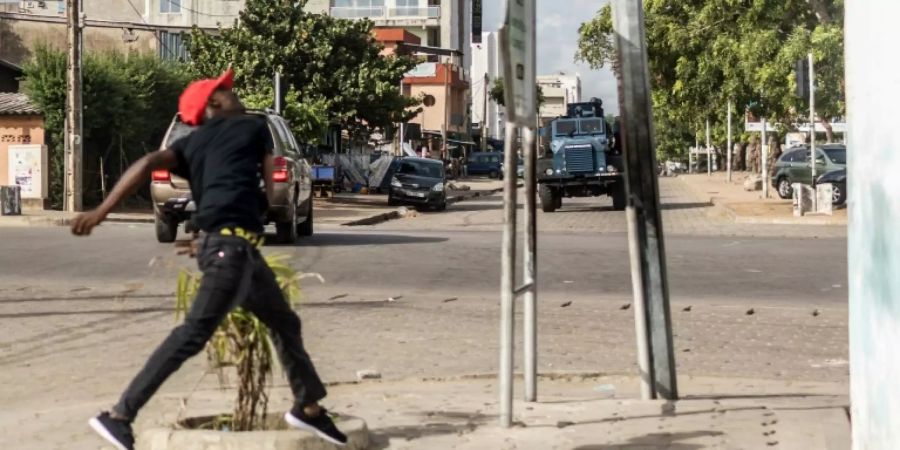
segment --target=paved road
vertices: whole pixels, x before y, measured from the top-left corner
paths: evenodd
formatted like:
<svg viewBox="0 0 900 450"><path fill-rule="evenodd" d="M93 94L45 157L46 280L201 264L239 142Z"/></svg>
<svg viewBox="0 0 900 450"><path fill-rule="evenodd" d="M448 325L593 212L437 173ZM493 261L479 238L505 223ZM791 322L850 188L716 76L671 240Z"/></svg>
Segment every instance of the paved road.
<svg viewBox="0 0 900 450"><path fill-rule="evenodd" d="M176 271L193 263L174 256L172 246L153 243L151 227L142 225L106 225L91 238L75 239L59 228L3 228L0 249L0 402L0 433L13 449L89 449L97 444L84 427L84 418L109 405L174 323L171 295ZM308 282L300 309L306 342L322 376L328 381L352 380L359 369L378 369L386 378L437 377L496 371L497 358L499 231L495 198L479 203L454 205L449 212L362 228L320 228L316 236L294 247L270 247L267 251L291 253L298 268L323 274L327 283ZM832 229L818 228L821 239L799 239L807 230L772 228L729 228L698 206L670 207L668 247L677 361L681 376L693 375L847 382L846 239ZM588 210L542 218L546 231L540 236L541 283L539 356L541 372L566 370L624 374L635 374L633 310L625 308L630 301L626 235L610 225L620 220L618 212ZM195 358L168 382L137 426L156 420L196 386L205 369L203 358ZM215 377L205 377L199 389L216 390ZM43 417L65 418L63 422L36 420ZM728 232L704 234L709 228ZM472 227L472 218L485 221Z"/></svg>
<svg viewBox="0 0 900 450"><path fill-rule="evenodd" d="M326 279L326 290L419 292L442 291L471 295L493 295L498 288L499 273L500 233L487 231L440 231L416 232L345 229L326 230L294 247L269 247L267 251L291 254L296 265L304 271L321 273ZM846 300L846 240L837 239L671 236L667 243L671 291L675 299L704 299L756 303L842 305ZM172 246L154 243L150 226L106 225L89 238L75 239L59 228L5 229L0 258L0 296L18 288L55 287L59 289L97 288L135 290L137 286L146 292L165 293L171 290L172 275L178 267L192 267L193 261L175 255ZM541 290L599 299L629 297L631 290L626 236L623 232L602 234L549 232L540 235L539 250ZM310 283L311 293L320 288Z"/></svg>

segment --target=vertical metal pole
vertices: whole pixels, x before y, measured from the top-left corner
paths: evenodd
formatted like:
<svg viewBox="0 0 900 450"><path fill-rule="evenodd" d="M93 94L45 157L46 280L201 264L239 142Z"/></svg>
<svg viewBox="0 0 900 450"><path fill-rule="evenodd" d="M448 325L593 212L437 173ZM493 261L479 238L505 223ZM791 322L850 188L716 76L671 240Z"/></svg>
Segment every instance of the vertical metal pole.
<svg viewBox="0 0 900 450"><path fill-rule="evenodd" d="M67 131L66 140L67 148L65 160L66 173L65 186L66 195L65 202L65 209L70 212L74 212L83 210L82 199L82 65L82 37L80 0L67 0L67 44L68 48L67 75Z"/></svg>
<svg viewBox="0 0 900 450"><path fill-rule="evenodd" d="M403 145L405 140L406 124L402 119L399 124L399 134L400 132L399 141L399 148L398 155L404 155L405 153L404 147ZM400 84L400 95L403 96L403 79L401 79Z"/></svg>
<svg viewBox="0 0 900 450"><path fill-rule="evenodd" d="M810 131L810 144L811 184L813 188L812 207L812 212L818 212L818 197L816 189L817 170L816 163L816 157L817 157L815 140L816 136L815 109L815 80L814 57L812 53L808 53L809 69L809 109Z"/></svg>
<svg viewBox="0 0 900 450"><path fill-rule="evenodd" d="M621 73L619 80L620 105L623 127L622 135L625 153L625 180L628 196L628 214L632 217L629 230L630 248L638 250L639 260L631 277L640 281L640 292L635 292L635 302L643 302L637 307L646 309L642 319L646 323L647 334L636 327L639 343L642 336L648 336L653 395L667 399L678 399L665 254L664 237L660 208L649 77L642 1L628 0L613 0L614 26Z"/></svg>
<svg viewBox="0 0 900 450"><path fill-rule="evenodd" d="M767 119L762 117L762 144L761 167L763 194L764 198L768 199L769 195L768 193L769 189L768 170L768 152L767 129Z"/></svg>
<svg viewBox="0 0 900 450"><path fill-rule="evenodd" d="M516 182L516 151L515 140L517 136L517 127L515 123L507 122L506 129L505 154L504 224L502 240L501 285L501 333L500 340L501 350L499 379L500 391L500 422L502 427L510 427L512 423L513 379L513 363L515 300L515 291L516 227L517 201Z"/></svg>
<svg viewBox="0 0 900 450"><path fill-rule="evenodd" d="M482 153L486 151L487 143L487 135L489 127L487 126L488 122L488 100L489 78L489 74L485 73L484 80L483 105L482 130L481 149Z"/></svg>
<svg viewBox="0 0 900 450"><path fill-rule="evenodd" d="M708 176L711 176L712 171L711 150L711 145L709 118L706 121L706 151L708 171Z"/></svg>
<svg viewBox="0 0 900 450"><path fill-rule="evenodd" d="M727 179L729 183L732 181L732 160L733 152L732 129L732 104L729 100L727 110Z"/></svg>
<svg viewBox="0 0 900 450"><path fill-rule="evenodd" d="M647 325L647 310L645 306L647 301L645 297L641 277L633 275L642 273L642 265L640 244L637 239L629 238L630 265L632 276L632 285L634 296L634 303L635 328L641 395L641 400L651 400L657 398L653 384L655 378L653 365L651 359L650 336ZM637 212L636 208L630 207L626 211L627 224L629 230L637 229L639 225Z"/></svg>
<svg viewBox="0 0 900 450"><path fill-rule="evenodd" d="M274 78L274 91L275 89L274 101L275 105L274 106L275 111L278 115L282 113L282 106L283 98L282 100L281 80L281 76L279 72L276 72Z"/></svg>
<svg viewBox="0 0 900 450"><path fill-rule="evenodd" d="M525 200L525 210L524 214L525 228L524 238L525 244L523 267L523 285L531 286L524 294L524 360L525 401L532 402L537 400L537 300L536 278L537 268L536 248L537 242L536 233L536 133L533 127L524 127L523 132L523 137ZM514 166L506 166L510 168L508 176L512 179L516 177Z"/></svg>
<svg viewBox="0 0 900 450"><path fill-rule="evenodd" d="M441 159L447 158L448 148L449 128L450 124L451 94L450 82L451 76L450 64L449 62L444 65L445 82L444 111L444 123L442 129L442 138L443 140L441 152Z"/></svg>

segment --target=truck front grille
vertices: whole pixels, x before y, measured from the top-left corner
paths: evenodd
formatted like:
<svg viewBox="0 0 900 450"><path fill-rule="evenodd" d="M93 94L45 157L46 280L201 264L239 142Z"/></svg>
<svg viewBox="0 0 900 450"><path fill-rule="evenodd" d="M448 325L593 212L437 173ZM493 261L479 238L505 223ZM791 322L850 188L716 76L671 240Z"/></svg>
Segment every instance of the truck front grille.
<svg viewBox="0 0 900 450"><path fill-rule="evenodd" d="M593 149L592 147L587 147L583 148L566 148L565 152L566 170L570 173L594 172L595 170L594 166Z"/></svg>

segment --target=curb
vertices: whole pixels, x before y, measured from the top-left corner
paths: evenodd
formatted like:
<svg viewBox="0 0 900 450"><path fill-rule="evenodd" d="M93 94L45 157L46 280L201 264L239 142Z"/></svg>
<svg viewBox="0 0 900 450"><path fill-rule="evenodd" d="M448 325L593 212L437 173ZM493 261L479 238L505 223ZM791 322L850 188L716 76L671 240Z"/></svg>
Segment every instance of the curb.
<svg viewBox="0 0 900 450"><path fill-rule="evenodd" d="M344 223L340 225L349 227L360 226L368 226L375 225L405 217L408 211L408 207L401 207L393 211L378 214L368 217ZM451 197L448 197L447 204L453 204L476 198L491 196L504 190L504 188L497 188L488 190L471 191Z"/></svg>

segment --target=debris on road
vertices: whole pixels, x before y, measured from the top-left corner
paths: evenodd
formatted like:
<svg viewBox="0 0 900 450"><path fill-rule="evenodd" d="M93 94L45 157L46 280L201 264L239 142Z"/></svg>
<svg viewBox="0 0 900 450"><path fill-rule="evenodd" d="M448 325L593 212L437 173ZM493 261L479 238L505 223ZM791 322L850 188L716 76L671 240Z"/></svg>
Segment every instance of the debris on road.
<svg viewBox="0 0 900 450"><path fill-rule="evenodd" d="M453 302L458 300L458 298L456 297L451 297L453 298L448 298L443 300L442 302L445 303Z"/></svg>
<svg viewBox="0 0 900 450"><path fill-rule="evenodd" d="M564 308L570 306L572 303L572 301L567 301L560 305L560 307Z"/></svg>
<svg viewBox="0 0 900 450"><path fill-rule="evenodd" d="M683 312L690 312L692 310L692 306L688 306L682 309Z"/></svg>
<svg viewBox="0 0 900 450"><path fill-rule="evenodd" d="M812 312L812 314L815 318L816 317L820 315L820 311L817 309Z"/></svg>
<svg viewBox="0 0 900 450"><path fill-rule="evenodd" d="M345 293L343 294L336 295L328 299L331 301L337 300L345 298L349 296L350 295Z"/></svg>
<svg viewBox="0 0 900 450"><path fill-rule="evenodd" d="M631 305L630 303L626 304L625 304L620 307L620 310L626 310L630 309Z"/></svg>
<svg viewBox="0 0 900 450"><path fill-rule="evenodd" d="M755 310L752 308L746 311L746 315L753 315L755 314Z"/></svg>
<svg viewBox="0 0 900 450"><path fill-rule="evenodd" d="M371 369L361 370L357 371L357 377L358 381L371 380L377 380L382 378L381 373L375 370Z"/></svg>

